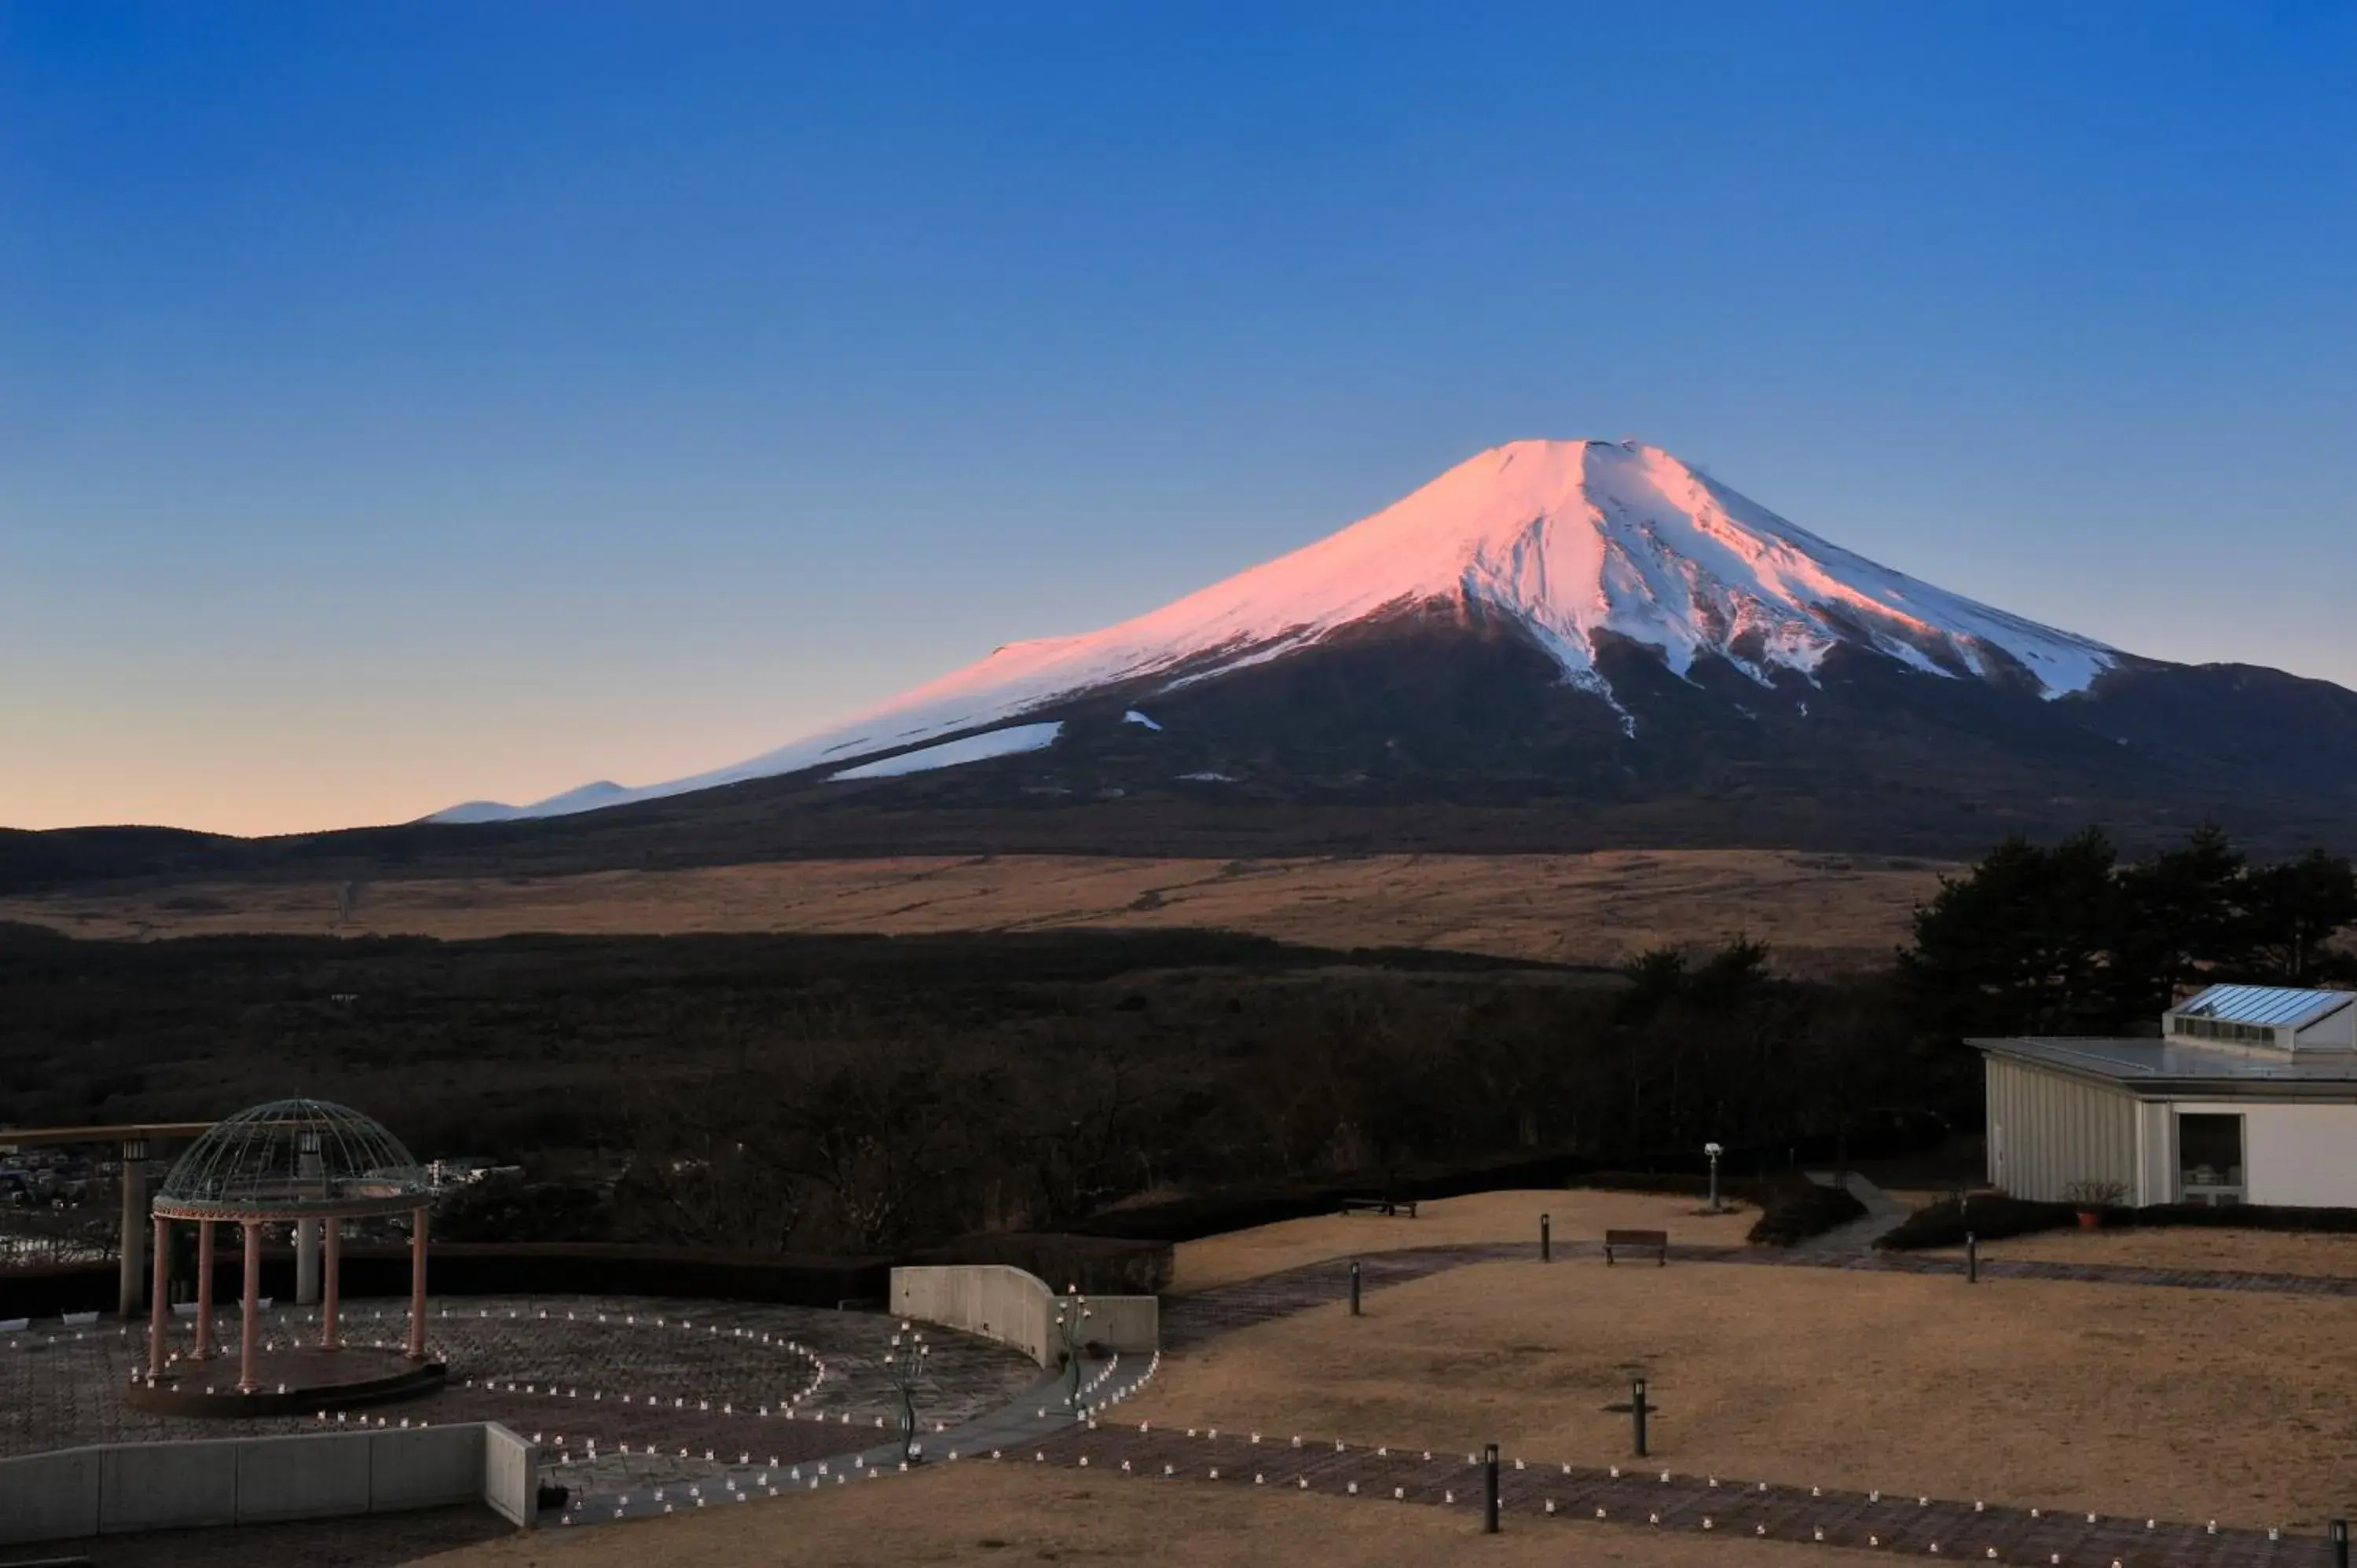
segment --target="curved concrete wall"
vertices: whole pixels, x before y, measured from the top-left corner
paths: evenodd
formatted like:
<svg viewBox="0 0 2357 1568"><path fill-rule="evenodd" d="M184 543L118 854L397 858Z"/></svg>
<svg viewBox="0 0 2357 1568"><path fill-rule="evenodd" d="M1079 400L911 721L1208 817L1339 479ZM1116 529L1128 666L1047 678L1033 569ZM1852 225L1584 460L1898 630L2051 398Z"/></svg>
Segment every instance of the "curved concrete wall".
<svg viewBox="0 0 2357 1568"><path fill-rule="evenodd" d="M1008 1264L895 1268L891 1274L891 1309L896 1316L976 1334L1023 1351L1043 1368L1052 1369L1061 1364L1062 1344L1055 1326L1054 1294L1035 1275ZM1122 1353L1149 1353L1158 1348L1158 1299L1153 1296L1092 1296L1088 1297L1088 1340Z"/></svg>

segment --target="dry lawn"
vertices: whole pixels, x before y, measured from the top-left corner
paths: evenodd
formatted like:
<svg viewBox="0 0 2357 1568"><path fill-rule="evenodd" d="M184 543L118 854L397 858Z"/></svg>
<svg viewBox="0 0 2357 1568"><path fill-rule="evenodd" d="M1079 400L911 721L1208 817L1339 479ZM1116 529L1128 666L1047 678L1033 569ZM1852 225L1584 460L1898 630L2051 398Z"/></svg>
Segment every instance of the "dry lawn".
<svg viewBox="0 0 2357 1568"><path fill-rule="evenodd" d="M1823 1557L1795 1543L1652 1533L1608 1525L1509 1521L1499 1536L1479 1534L1478 1511L1147 1480L1092 1482L1071 1471L962 1463L912 1477L829 1489L806 1497L657 1520L514 1536L423 1560L441 1568L733 1568L742 1565L827 1565L831 1568L906 1568L924 1564L1127 1563L1172 1568L1300 1568L1303 1564L1348 1563L1366 1568L1557 1568L1567 1561L1609 1568L1792 1568Z"/></svg>
<svg viewBox="0 0 2357 1568"><path fill-rule="evenodd" d="M1360 1321L1337 1305L1247 1329L1169 1362L1124 1416L1455 1450L1498 1440L1509 1455L1598 1465L1627 1457L1627 1418L1599 1408L1625 1396L1631 1369L1651 1376L1659 1464L1742 1477L2244 1523L2314 1525L2357 1504L2357 1302L2039 1282L1992 1283L1743 1265L1621 1266L1561 1262L1478 1265L1370 1295Z"/></svg>
<svg viewBox="0 0 2357 1568"><path fill-rule="evenodd" d="M2199 1229L2157 1228L2102 1230L2061 1230L1983 1242L1979 1251L1985 1258L2357 1278L2357 1235ZM1939 1255L1962 1257L1962 1248L1943 1250Z"/></svg>
<svg viewBox="0 0 2357 1568"><path fill-rule="evenodd" d="M1732 1203L1725 1215L1709 1215L1696 1199L1642 1194L1555 1189L1486 1193L1423 1204L1415 1219L1360 1215L1308 1218L1178 1244L1170 1292L1185 1294L1313 1262L1394 1249L1471 1242L1520 1241L1536 1244L1540 1214L1550 1213L1555 1240L1599 1239L1608 1228L1664 1229L1677 1243L1740 1243L1758 1215L1755 1209Z"/></svg>
<svg viewBox="0 0 2357 1568"><path fill-rule="evenodd" d="M1716 943L1740 933L1769 941L1788 972L1819 972L1881 962L1905 938L1910 908L1933 891L1941 866L1923 862L1765 851L1679 851L1517 855L1394 855L1232 861L1031 855L776 863L681 871L372 881L362 886L350 918L339 924L336 882L191 883L145 890L0 898L0 920L29 921L94 938L279 931L428 935L454 939L538 932L662 934L706 931L929 932L1094 928L1234 929L1313 945L1438 948L1554 961L1614 963L1652 945Z"/></svg>

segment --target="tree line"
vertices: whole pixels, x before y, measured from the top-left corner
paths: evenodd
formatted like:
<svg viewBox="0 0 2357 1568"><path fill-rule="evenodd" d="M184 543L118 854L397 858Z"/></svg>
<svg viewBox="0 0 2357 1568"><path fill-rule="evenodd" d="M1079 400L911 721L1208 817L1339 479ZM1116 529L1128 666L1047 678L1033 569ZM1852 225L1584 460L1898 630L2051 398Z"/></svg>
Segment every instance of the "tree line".
<svg viewBox="0 0 2357 1568"><path fill-rule="evenodd" d="M1919 1028L1935 1034L2151 1035L2165 1009L2194 986L2225 981L2328 987L2357 982L2357 957L2335 941L2357 921L2357 875L2348 859L2315 850L2297 859L2255 864L2216 826L2204 825L2176 848L2125 862L2102 831L2090 828L2050 847L2010 837L1963 875L1943 879L1938 894L1915 913L1911 942L1897 961L1906 1005Z"/></svg>

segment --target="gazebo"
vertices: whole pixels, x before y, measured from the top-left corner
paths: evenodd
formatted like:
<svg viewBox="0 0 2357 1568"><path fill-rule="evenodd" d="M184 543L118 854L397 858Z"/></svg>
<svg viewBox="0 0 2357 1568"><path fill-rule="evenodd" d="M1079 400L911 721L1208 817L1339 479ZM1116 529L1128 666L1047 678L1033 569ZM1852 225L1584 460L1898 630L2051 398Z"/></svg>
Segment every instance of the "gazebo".
<svg viewBox="0 0 2357 1568"><path fill-rule="evenodd" d="M231 1222L242 1227L242 1296L238 1393L250 1396L265 1388L258 1363L263 1226L274 1223L325 1224L325 1265L317 1354L331 1356L343 1350L338 1316L342 1221L408 1214L411 1218L411 1298L404 1359L414 1369L425 1362L425 1314L429 1179L408 1151L378 1122L345 1106L309 1099L288 1099L253 1107L218 1122L188 1147L166 1177L152 1204L153 1272L147 1384L150 1391L167 1374L167 1267L169 1226L192 1221L199 1231L194 1343L186 1359L198 1363L212 1359L213 1227ZM374 1378L359 1367L335 1367L288 1393L329 1387L382 1389L407 1377Z"/></svg>

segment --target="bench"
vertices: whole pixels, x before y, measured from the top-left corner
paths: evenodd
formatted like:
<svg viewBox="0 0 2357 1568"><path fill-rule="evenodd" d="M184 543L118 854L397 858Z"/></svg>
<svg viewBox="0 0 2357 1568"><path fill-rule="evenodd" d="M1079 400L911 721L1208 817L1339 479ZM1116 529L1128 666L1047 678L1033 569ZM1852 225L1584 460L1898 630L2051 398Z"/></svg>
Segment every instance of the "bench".
<svg viewBox="0 0 2357 1568"><path fill-rule="evenodd" d="M1609 1266L1616 1262L1615 1249L1636 1251L1650 1251L1655 1253L1658 1265L1665 1266L1669 1239L1666 1230L1608 1229L1604 1240L1604 1250Z"/></svg>
<svg viewBox="0 0 2357 1568"><path fill-rule="evenodd" d="M1378 1214L1386 1217L1416 1217L1418 1203L1415 1200L1395 1200L1385 1198L1347 1198L1342 1201L1341 1211L1344 1215L1361 1213Z"/></svg>

